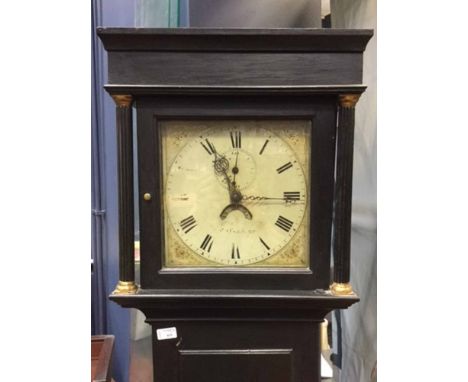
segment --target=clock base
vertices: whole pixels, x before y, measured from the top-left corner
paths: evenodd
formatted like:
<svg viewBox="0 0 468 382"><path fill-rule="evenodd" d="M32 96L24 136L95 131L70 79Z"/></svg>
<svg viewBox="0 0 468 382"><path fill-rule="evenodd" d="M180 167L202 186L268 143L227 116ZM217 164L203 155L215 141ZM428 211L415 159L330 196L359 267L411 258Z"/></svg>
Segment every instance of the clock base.
<svg viewBox="0 0 468 382"><path fill-rule="evenodd" d="M191 322L187 321L160 321L152 323L153 337L153 349L154 381L163 382L214 382L218 381L229 382L293 382L306 380L312 382L320 382L320 322L313 320L298 321L292 319L283 321L231 320L227 318L221 321L203 320ZM177 339L158 340L156 330L169 327L177 327Z"/></svg>
<svg viewBox="0 0 468 382"><path fill-rule="evenodd" d="M152 326L153 342L153 359L154 381L161 382L298 382L306 380L310 382L320 382L321 324L330 310L346 308L359 300L356 296L333 296L330 291L259 291L231 290L149 290L139 289L135 295L110 295L111 299L124 307L137 308L145 314L147 323Z"/></svg>

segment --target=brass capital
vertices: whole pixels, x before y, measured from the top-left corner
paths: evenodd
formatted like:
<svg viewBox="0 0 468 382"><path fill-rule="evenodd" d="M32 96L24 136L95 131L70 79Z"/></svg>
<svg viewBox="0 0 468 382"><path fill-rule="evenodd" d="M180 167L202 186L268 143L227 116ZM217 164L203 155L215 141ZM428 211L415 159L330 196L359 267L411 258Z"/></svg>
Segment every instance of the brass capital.
<svg viewBox="0 0 468 382"><path fill-rule="evenodd" d="M127 107L131 106L133 99L131 95L112 95L112 97L118 107Z"/></svg>
<svg viewBox="0 0 468 382"><path fill-rule="evenodd" d="M112 293L113 294L134 294L138 291L138 287L135 283L134 281L119 281L115 289Z"/></svg>
<svg viewBox="0 0 468 382"><path fill-rule="evenodd" d="M340 296L354 295L355 294L350 283L337 283L333 282L333 283L330 287L330 289L333 295Z"/></svg>
<svg viewBox="0 0 468 382"><path fill-rule="evenodd" d="M341 107L347 108L351 108L355 107L356 103L357 103L360 97L360 94L340 94L339 97L339 102Z"/></svg>

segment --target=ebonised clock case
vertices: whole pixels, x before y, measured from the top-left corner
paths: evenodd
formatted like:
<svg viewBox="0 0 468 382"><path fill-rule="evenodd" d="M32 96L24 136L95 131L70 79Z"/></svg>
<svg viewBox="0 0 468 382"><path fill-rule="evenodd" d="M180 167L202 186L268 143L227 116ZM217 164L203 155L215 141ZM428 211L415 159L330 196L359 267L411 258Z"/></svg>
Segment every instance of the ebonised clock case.
<svg viewBox="0 0 468 382"><path fill-rule="evenodd" d="M249 289L327 289L330 282L330 249L333 201L335 141L336 129L336 99L332 96L280 96L262 95L242 97L225 94L221 96L204 96L176 95L160 97L138 97L135 103L137 114L139 189L140 227L141 289L176 289L211 288L224 289L237 288L241 285ZM212 119L235 120L241 119L282 120L300 119L311 121L311 148L309 197L310 209L310 269L266 268L164 268L164 253L162 207L161 149L159 123L165 120L179 120L181 119ZM143 200L142 194L149 193L153 196L150 201Z"/></svg>
<svg viewBox="0 0 468 382"><path fill-rule="evenodd" d="M154 380L160 382L193 382L234 381L283 382L320 381L320 324L327 313L335 309L345 309L359 300L350 284L350 245L353 145L355 104L366 87L362 84L363 51L373 32L369 30L304 29L273 29L267 30L98 28L98 33L108 54L108 82L105 88L116 102L119 192L119 283L110 298L123 307L141 309L152 328ZM183 118L190 119L311 119L310 218L310 270L295 271L277 270L163 270L160 167L161 163L158 128L159 121ZM133 247L134 243L132 105L136 108L141 244L141 286L135 283ZM157 337L157 329L177 327L177 337L161 341ZM333 248L334 273L331 278L330 248ZM148 192L154 196L146 204L141 195Z"/></svg>

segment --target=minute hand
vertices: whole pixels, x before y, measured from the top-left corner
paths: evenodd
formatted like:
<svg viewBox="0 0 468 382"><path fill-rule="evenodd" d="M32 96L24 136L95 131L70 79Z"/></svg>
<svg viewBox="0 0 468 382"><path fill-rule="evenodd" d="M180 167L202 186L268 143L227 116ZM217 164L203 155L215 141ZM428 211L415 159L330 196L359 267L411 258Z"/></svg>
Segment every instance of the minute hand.
<svg viewBox="0 0 468 382"><path fill-rule="evenodd" d="M296 202L301 200L299 198L287 197L276 197L256 196L243 196L243 200L246 201L251 200L251 201L270 200L280 200L288 202Z"/></svg>

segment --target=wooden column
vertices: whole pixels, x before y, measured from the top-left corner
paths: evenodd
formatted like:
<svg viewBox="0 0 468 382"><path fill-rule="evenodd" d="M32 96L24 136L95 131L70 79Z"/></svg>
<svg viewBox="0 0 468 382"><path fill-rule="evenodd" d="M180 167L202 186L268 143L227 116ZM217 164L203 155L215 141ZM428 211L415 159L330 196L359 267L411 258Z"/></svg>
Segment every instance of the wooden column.
<svg viewBox="0 0 468 382"><path fill-rule="evenodd" d="M131 95L111 95L116 104L117 152L118 150L118 177L119 225L119 281L113 294L130 294L135 293L138 289L135 283L134 252L134 203L133 180L133 146L132 123L132 102L133 100Z"/></svg>
<svg viewBox="0 0 468 382"><path fill-rule="evenodd" d="M336 158L336 174L334 196L334 238L333 243L334 265L334 281L330 289L336 295L349 295L354 294L350 281L350 260L351 226L352 198L353 159L355 114L355 106L359 98L360 94L343 94L339 96L339 105L337 135Z"/></svg>

